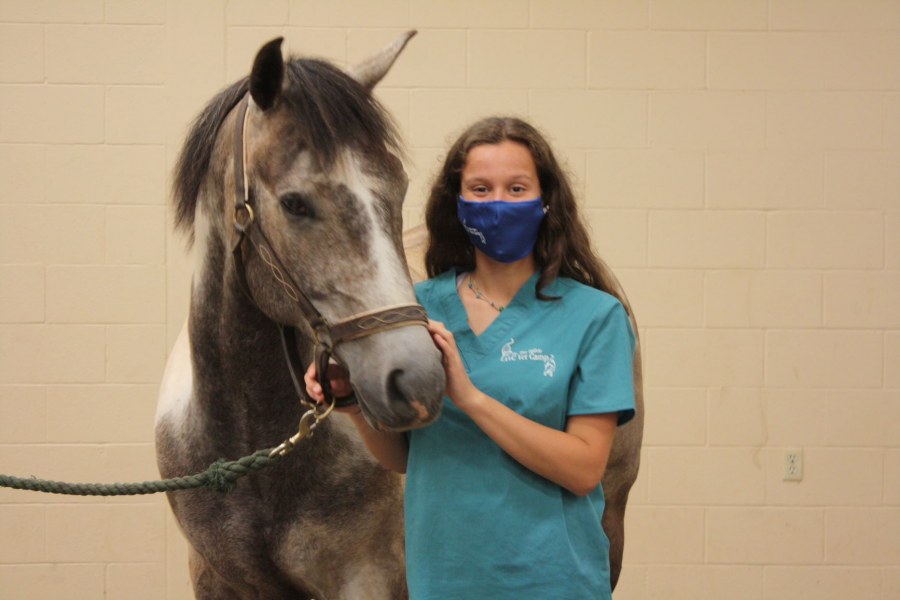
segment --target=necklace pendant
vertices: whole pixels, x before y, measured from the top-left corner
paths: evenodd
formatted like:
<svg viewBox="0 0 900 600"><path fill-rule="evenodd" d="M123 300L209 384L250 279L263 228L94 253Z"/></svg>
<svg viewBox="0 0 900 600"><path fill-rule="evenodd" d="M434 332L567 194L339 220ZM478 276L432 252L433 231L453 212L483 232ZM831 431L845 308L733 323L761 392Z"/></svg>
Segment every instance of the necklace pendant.
<svg viewBox="0 0 900 600"><path fill-rule="evenodd" d="M468 289L472 291L476 299L485 302L500 313L507 307L502 305L498 305L485 295L481 291L477 286L469 273L467 285Z"/></svg>

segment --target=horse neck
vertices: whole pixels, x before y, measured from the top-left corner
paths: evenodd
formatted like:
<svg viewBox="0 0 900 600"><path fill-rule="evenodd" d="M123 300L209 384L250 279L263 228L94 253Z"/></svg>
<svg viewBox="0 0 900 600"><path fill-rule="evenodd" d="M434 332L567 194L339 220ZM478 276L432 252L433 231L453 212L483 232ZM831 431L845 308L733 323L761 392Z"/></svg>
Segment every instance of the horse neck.
<svg viewBox="0 0 900 600"><path fill-rule="evenodd" d="M282 352L278 326L261 312L246 296L240 287L222 239L196 240L208 244L202 270L196 274L192 291L190 321L191 350L194 369L194 402L204 425L217 440L231 440L232 452L243 452L278 441L292 434L299 417L299 407Z"/></svg>

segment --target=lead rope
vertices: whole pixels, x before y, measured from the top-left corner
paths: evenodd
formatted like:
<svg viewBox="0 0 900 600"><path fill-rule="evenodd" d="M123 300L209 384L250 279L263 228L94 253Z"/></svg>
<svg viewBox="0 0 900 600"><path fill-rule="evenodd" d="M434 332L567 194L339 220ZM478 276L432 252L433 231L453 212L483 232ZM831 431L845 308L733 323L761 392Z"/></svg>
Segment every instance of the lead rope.
<svg viewBox="0 0 900 600"><path fill-rule="evenodd" d="M33 478L23 478L5 475L0 475L0 487L55 494L86 496L109 496L142 495L202 488L206 487L223 494L230 492L236 485L238 480L250 473L272 465L282 458L285 454L275 454L273 449L259 451L233 461L218 460L202 472L192 475L161 480L132 483L73 483Z"/></svg>
<svg viewBox="0 0 900 600"><path fill-rule="evenodd" d="M317 426L330 415L334 408L332 404L320 412L316 406L309 408L301 417L297 433L276 447L257 451L233 461L217 460L205 470L197 474L168 479L130 483L72 483L34 478L24 478L0 474L0 487L55 494L85 496L111 496L142 495L202 488L209 488L225 495L236 487L238 480L251 473L273 465L293 450L299 442L312 436Z"/></svg>

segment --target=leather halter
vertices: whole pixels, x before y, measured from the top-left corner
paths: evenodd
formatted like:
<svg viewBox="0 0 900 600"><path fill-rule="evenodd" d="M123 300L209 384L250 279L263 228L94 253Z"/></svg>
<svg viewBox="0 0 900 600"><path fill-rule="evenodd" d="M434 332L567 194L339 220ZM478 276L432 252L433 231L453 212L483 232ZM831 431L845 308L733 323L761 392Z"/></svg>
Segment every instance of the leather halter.
<svg viewBox="0 0 900 600"><path fill-rule="evenodd" d="M246 94L238 106L234 138L234 183L235 187L234 228L232 239L232 254L239 282L249 299L255 303L246 278L243 256L244 241L249 242L283 288L288 297L297 305L314 334L314 352L319 382L328 404L343 406L352 404L356 401L354 396L339 400L334 397L327 374L329 362L339 344L396 328L415 325L427 326L428 319L424 308L418 304L393 305L357 314L331 324L316 308L292 277L280 259L257 221L251 202L246 172L247 152L245 141L249 94ZM308 404L313 404L297 377L294 364L299 364L293 328L279 325L285 357L298 396Z"/></svg>

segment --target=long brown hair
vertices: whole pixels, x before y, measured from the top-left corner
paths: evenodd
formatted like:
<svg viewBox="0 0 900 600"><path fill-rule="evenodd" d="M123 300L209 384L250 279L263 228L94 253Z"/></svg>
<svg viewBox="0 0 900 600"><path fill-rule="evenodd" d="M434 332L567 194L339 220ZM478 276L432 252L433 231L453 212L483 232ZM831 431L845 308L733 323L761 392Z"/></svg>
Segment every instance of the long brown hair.
<svg viewBox="0 0 900 600"><path fill-rule="evenodd" d="M537 297L542 300L554 299L542 294L542 289L562 275L614 295L627 305L610 270L592 250L586 227L580 216L573 191L566 175L545 138L530 124L515 117L489 117L475 123L462 133L449 150L441 170L434 181L426 206L425 216L429 237L425 258L425 264L428 276L433 277L453 267L471 270L475 267L474 248L457 217L457 200L461 190L461 175L471 148L484 144L498 144L507 140L519 143L529 150L536 166L543 202L549 209L540 229L534 255L540 274L537 286Z"/></svg>

